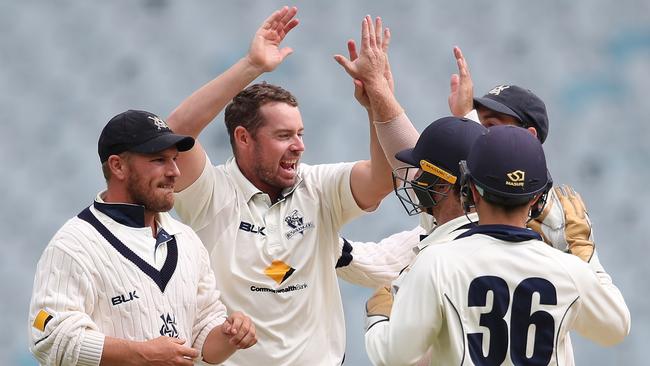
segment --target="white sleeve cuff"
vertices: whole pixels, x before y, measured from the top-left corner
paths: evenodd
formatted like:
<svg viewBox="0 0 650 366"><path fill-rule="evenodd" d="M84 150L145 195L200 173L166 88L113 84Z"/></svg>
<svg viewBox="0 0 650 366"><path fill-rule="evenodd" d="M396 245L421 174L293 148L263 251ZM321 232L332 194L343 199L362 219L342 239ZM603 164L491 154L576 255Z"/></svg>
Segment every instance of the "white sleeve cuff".
<svg viewBox="0 0 650 366"><path fill-rule="evenodd" d="M384 315L367 315L366 318L365 330L367 332L376 325L383 322L388 322L390 318Z"/></svg>
<svg viewBox="0 0 650 366"><path fill-rule="evenodd" d="M77 365L82 366L96 366L100 364L100 362L103 350L105 335L99 332L92 330L86 330L84 333L80 348L79 356Z"/></svg>

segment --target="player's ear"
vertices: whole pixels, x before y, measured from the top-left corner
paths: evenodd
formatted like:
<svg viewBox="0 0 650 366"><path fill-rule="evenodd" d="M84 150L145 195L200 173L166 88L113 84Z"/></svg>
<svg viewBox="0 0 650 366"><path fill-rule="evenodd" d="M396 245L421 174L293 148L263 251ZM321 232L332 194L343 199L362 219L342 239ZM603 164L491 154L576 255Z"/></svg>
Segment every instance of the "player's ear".
<svg viewBox="0 0 650 366"><path fill-rule="evenodd" d="M533 127L528 127L527 130L536 137L538 137L538 133L536 129Z"/></svg>
<svg viewBox="0 0 650 366"><path fill-rule="evenodd" d="M127 164L127 159L128 159L126 154L119 155L112 155L108 157L107 164L108 168L111 173L111 177L115 178L119 180L123 180L126 179L128 167Z"/></svg>
<svg viewBox="0 0 650 366"><path fill-rule="evenodd" d="M242 126L238 126L234 129L233 133L234 139L236 145L245 146L249 145L251 142L252 137L248 130Z"/></svg>

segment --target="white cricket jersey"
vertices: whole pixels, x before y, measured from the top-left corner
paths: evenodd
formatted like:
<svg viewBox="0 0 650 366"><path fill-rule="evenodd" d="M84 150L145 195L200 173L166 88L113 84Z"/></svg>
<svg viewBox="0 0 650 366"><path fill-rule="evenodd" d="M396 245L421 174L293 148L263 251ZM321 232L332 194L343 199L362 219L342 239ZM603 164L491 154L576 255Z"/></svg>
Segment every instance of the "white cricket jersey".
<svg viewBox="0 0 650 366"><path fill-rule="evenodd" d="M406 273L409 265L413 262L417 253L430 244L446 242L452 240L457 236L468 230L471 224L478 221L478 214L471 213L467 216L462 216L438 226L432 225L433 229L428 236L426 230L421 226L417 226L411 230L399 232L383 239L379 242L369 242L349 241L344 238L340 238L341 256L337 264L337 273L339 278L356 285L372 288L377 288L393 283L393 288L398 288L402 273ZM432 218L432 216L426 213L421 214Z"/></svg>
<svg viewBox="0 0 650 366"><path fill-rule="evenodd" d="M575 330L583 336L602 345L610 345L620 342L630 331L630 314L622 295L605 272L596 273L590 266L577 257L557 250L539 240L532 239L532 231L499 225L483 225L462 235L470 235L447 243L429 246L419 254L395 298L389 321L382 321L372 324L366 334L366 347L370 358L375 365L404 365L416 363L428 348L432 347L432 364L449 365L562 365L572 364L572 359L566 357L567 337L570 330Z"/></svg>
<svg viewBox="0 0 650 366"><path fill-rule="evenodd" d="M190 228L173 219L168 213L159 213L156 219L160 229L157 238L153 238L150 226L144 227L144 208L140 206L102 203L100 198L78 216L71 219L54 235L38 262L29 313L30 350L42 365L98 365L101 358L105 336L137 341L151 340L162 335L186 339L188 345L201 351L206 337L211 330L226 320L226 309L220 301L208 255L200 240ZM98 222L124 245L109 242L94 226L80 217ZM158 270L154 256L155 246L165 246L164 261ZM141 258L129 247L151 248L149 258ZM137 222L138 211L141 223Z"/></svg>
<svg viewBox="0 0 650 366"><path fill-rule="evenodd" d="M300 164L296 185L283 191L278 203L272 204L268 195L259 190L243 176L233 158L224 165L212 166L208 159L200 177L189 187L177 194L175 208L182 220L196 230L209 251L218 286L222 292L222 301L230 310L242 310L253 319L258 336L258 343L249 349L238 352L223 364L228 365L340 365L343 359L345 350L345 333L343 311L335 269L335 265L339 256L338 233L341 226L364 212L357 206L350 187L350 175L353 163L308 166Z"/></svg>

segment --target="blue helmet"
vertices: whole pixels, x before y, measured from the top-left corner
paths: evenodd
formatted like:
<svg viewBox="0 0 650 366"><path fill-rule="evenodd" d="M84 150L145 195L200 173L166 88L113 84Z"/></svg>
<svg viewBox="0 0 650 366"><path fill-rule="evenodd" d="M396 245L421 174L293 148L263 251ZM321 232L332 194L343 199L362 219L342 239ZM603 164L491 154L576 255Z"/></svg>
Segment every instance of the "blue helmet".
<svg viewBox="0 0 650 366"><path fill-rule="evenodd" d="M414 147L400 151L394 156L399 160L408 164L408 166L394 170L393 175L395 192L402 204L410 215L416 214L434 206L438 203L434 197L436 193L441 197L446 197L451 185L460 186L460 174L459 161L466 159L475 140L488 129L478 123L464 118L444 117L435 121L425 128Z"/></svg>
<svg viewBox="0 0 650 366"><path fill-rule="evenodd" d="M486 133L477 138L465 162L461 162L461 169L463 173L462 185L466 185L471 180L479 193L486 201L503 206L515 206L525 204L541 194L543 195L540 212L545 200L545 195L552 186L552 180L547 168L545 156L540 141L524 128L508 125L490 127Z"/></svg>

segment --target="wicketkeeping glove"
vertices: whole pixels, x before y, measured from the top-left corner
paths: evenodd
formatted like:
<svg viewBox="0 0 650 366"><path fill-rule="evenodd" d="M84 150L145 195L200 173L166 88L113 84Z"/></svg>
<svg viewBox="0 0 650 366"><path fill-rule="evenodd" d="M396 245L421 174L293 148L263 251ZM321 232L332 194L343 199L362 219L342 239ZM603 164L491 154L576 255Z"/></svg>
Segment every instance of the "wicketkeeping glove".
<svg viewBox="0 0 650 366"><path fill-rule="evenodd" d="M388 287L381 287L375 291L375 292L366 303L366 331L376 324L383 321L388 321L393 304L393 295Z"/></svg>
<svg viewBox="0 0 650 366"><path fill-rule="evenodd" d="M592 233L592 226L584 204L579 194L570 187L565 185L556 187L549 192L546 205L540 216L528 222L528 227L539 233L546 243L558 249L574 254L586 262L590 260L594 252L595 246Z"/></svg>

